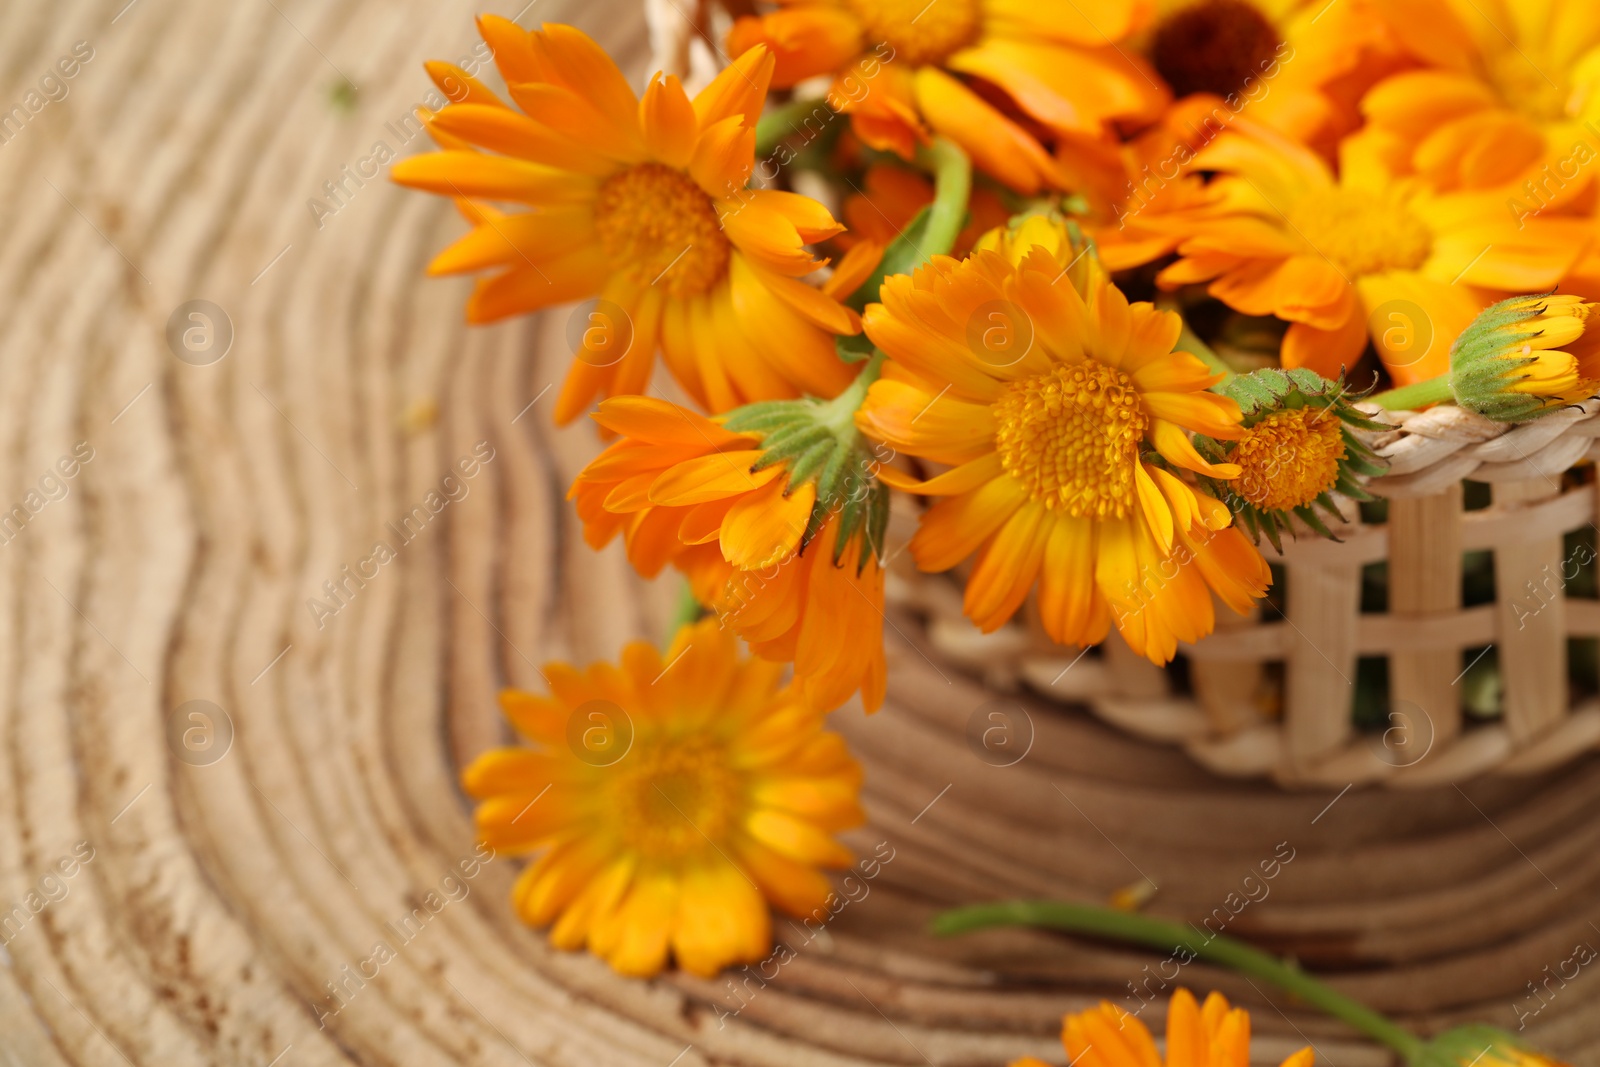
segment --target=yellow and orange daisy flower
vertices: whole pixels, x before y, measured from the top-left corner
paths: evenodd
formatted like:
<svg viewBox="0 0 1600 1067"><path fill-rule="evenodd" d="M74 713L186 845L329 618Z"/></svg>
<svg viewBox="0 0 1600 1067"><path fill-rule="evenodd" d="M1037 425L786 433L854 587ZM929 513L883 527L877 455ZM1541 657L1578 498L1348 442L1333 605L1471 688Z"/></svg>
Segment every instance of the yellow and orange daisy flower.
<svg viewBox="0 0 1600 1067"><path fill-rule="evenodd" d="M1194 157L1192 169L1218 172L1199 198L1189 196L1171 212L1155 202L1096 233L1106 264L1116 270L1176 252L1180 258L1156 277L1164 289L1208 281L1210 294L1245 315L1276 316L1291 323L1281 349L1283 367L1305 366L1329 378L1356 364L1370 339L1399 385L1433 378L1447 369L1449 344L1483 307L1505 292L1550 290L1570 271L1590 240L1586 223L1569 218L1514 219L1494 193L1436 194L1415 178L1396 178L1377 158L1348 140L1342 145L1339 176L1305 146L1242 119Z"/></svg>
<svg viewBox="0 0 1600 1067"><path fill-rule="evenodd" d="M1177 315L1127 301L1091 254L1074 252L1059 226L1035 215L1012 234L984 239L965 262L938 256L911 276L892 276L864 315L867 334L890 358L857 417L861 430L900 451L954 468L918 484L886 468L879 476L894 486L943 499L924 514L909 547L921 570L944 571L977 553L965 590L965 612L986 632L1012 617L1037 582L1040 619L1054 641L1079 645L1096 644L1114 623L1132 648L1160 664L1173 658L1177 641L1198 641L1215 625L1209 583L1236 608L1263 594L1271 577L1263 560L1231 523L1226 506L1192 489L1173 470L1235 478L1238 467L1207 463L1194 449L1188 431L1229 439L1237 437L1241 411L1234 401L1207 390L1218 378L1192 354L1172 351L1182 328Z"/></svg>
<svg viewBox="0 0 1600 1067"><path fill-rule="evenodd" d="M764 659L794 663L797 688L811 705L825 711L844 703L858 689L869 713L882 705L886 681L883 641L884 576L879 564L881 516L847 526L847 506L860 506L872 472L857 468L841 491L857 499L819 508L817 480L792 478L787 464L763 465L762 434L732 432L716 422L672 403L647 397L618 397L602 403L594 419L620 437L578 475L570 491L590 545L599 549L621 532L631 564L649 578L670 562L687 576L698 600L710 607Z"/></svg>
<svg viewBox="0 0 1600 1067"><path fill-rule="evenodd" d="M403 160L391 172L398 183L466 201L473 230L434 258L431 273L496 272L480 281L466 308L469 320L480 323L588 297L601 300L577 334L575 360L557 403L556 420L564 424L579 415L597 395L641 394L649 384L657 349L686 393L708 410L725 411L748 401L809 394L832 396L852 378L835 354L832 335L859 332L855 313L800 279L823 264L804 247L843 230L821 204L790 192L746 189L754 159L754 131L775 61L764 49L752 49L691 100L675 76L654 77L640 101L610 57L580 30L551 23L531 33L502 18L484 15L479 24L519 112L459 68L432 63L429 73L452 86L454 102L429 118L429 130L446 150ZM510 201L530 208L509 214L481 201Z"/></svg>
<svg viewBox="0 0 1600 1067"><path fill-rule="evenodd" d="M1070 0L844 0L782 0L771 14L739 18L729 36L729 52L737 56L760 44L770 48L778 61L773 85L786 88L819 75L836 76L830 99L852 116L852 127L865 144L910 158L917 144L939 133L965 149L978 168L1022 193L1062 187L1063 175L1032 131L1034 127L1062 138L1101 140L1120 123L1138 125L1154 119L1169 96L1145 63L1118 46L1145 18L1148 5L1140 0L1111 0L1093 5L1093 18Z"/></svg>
<svg viewBox="0 0 1600 1067"><path fill-rule="evenodd" d="M1158 1049L1148 1028L1138 1017L1104 1001L1092 1009L1063 1017L1062 1039L1068 1062L1086 1067L1249 1067L1250 1023L1247 1011L1232 1007L1220 993L1210 992L1202 1006L1187 989L1179 988L1170 999L1167 1012L1165 1057ZM1314 1053L1309 1046L1285 1058L1280 1067L1313 1067ZM1039 1059L1028 1057L1013 1062L1011 1067L1046 1067Z"/></svg>
<svg viewBox="0 0 1600 1067"><path fill-rule="evenodd" d="M1600 14L1589 0L1386 0L1373 8L1423 68L1388 77L1367 94L1360 105L1370 124L1358 137L1375 139L1402 170L1413 171L1441 190L1501 188L1503 197L1516 196L1528 211L1556 210L1592 197L1593 161L1600 152L1600 140L1591 124L1600 117Z"/></svg>
<svg viewBox="0 0 1600 1067"><path fill-rule="evenodd" d="M547 697L509 690L500 695L504 713L529 745L495 749L478 757L463 773L464 789L477 800L476 823L479 839L501 853L539 852L514 885L513 906L524 922L551 928L551 942L565 951L587 947L624 975L649 976L662 970L670 954L685 970L706 977L731 964L756 962L771 946L769 902L788 914L807 918L826 906L831 887L819 868L848 866L852 856L832 835L865 821L858 800L862 772L839 735L824 730L823 717L781 684L781 666L740 657L736 639L710 619L682 629L664 654L643 641L627 645L618 664L546 664Z"/></svg>

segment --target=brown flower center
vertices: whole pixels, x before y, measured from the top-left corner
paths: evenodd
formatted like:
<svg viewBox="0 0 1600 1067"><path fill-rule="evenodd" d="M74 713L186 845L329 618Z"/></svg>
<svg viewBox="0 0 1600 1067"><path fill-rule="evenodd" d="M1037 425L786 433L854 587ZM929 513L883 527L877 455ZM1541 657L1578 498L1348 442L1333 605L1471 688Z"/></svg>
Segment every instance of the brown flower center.
<svg viewBox="0 0 1600 1067"><path fill-rule="evenodd" d="M894 49L896 61L918 66L936 64L977 39L982 23L982 8L978 0L846 0L850 8L864 26L864 36L870 45L885 41Z"/></svg>
<svg viewBox="0 0 1600 1067"><path fill-rule="evenodd" d="M1242 90L1248 77L1260 78L1264 67L1272 62L1281 41L1277 30L1259 8L1244 0L1203 0L1175 11L1158 26L1150 50L1151 61L1179 98L1200 91L1225 97Z"/></svg>
<svg viewBox="0 0 1600 1067"><path fill-rule="evenodd" d="M602 246L615 272L648 285L660 285L673 297L693 297L707 292L726 272L730 248L711 198L684 173L659 163L649 162L631 167L607 179L601 184L595 208L595 223Z"/></svg>

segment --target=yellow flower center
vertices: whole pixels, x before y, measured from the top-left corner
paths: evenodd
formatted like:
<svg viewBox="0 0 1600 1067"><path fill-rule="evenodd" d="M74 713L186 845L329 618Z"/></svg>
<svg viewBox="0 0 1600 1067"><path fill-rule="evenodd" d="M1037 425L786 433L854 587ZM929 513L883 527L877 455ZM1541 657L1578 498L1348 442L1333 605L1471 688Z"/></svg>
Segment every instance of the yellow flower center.
<svg viewBox="0 0 1600 1067"><path fill-rule="evenodd" d="M726 272L730 248L711 198L684 173L659 163L649 162L631 167L607 179L601 184L595 208L595 223L602 247L616 273L648 285L659 285L674 297L692 297L707 292Z"/></svg>
<svg viewBox="0 0 1600 1067"><path fill-rule="evenodd" d="M1487 58L1485 76L1502 100L1510 107L1536 120L1553 121L1567 117L1569 94L1550 76L1550 72L1561 73L1564 65L1528 56L1526 48L1520 50L1508 47Z"/></svg>
<svg viewBox="0 0 1600 1067"><path fill-rule="evenodd" d="M977 39L982 23L982 8L978 0L883 0L847 0L850 8L864 26L864 38L871 44L884 41L893 48L895 61L917 66L937 63Z"/></svg>
<svg viewBox="0 0 1600 1067"><path fill-rule="evenodd" d="M1122 518L1134 503L1138 450L1148 425L1140 393L1128 375L1091 360L1010 384L993 408L997 424L996 445L1003 469L1025 487L1032 499L1073 517Z"/></svg>
<svg viewBox="0 0 1600 1067"><path fill-rule="evenodd" d="M727 840L742 811L743 786L722 743L703 735L637 739L634 750L605 772L616 777L602 797L607 822L616 827L623 846L643 859L667 863L699 857Z"/></svg>
<svg viewBox="0 0 1600 1067"><path fill-rule="evenodd" d="M1322 408L1305 407L1270 414L1245 431L1229 459L1242 469L1233 489L1258 509L1280 511L1307 505L1335 486L1346 450L1340 418Z"/></svg>
<svg viewBox="0 0 1600 1067"><path fill-rule="evenodd" d="M1356 189L1335 188L1308 194L1289 214L1289 224L1312 248L1333 263L1349 280L1390 270L1412 270L1421 267L1432 251L1432 233L1405 205Z"/></svg>
<svg viewBox="0 0 1600 1067"><path fill-rule="evenodd" d="M1258 7L1244 0L1202 0L1181 6L1161 21L1155 32L1149 49L1151 61L1179 98L1197 92L1208 92L1224 97L1244 90L1247 77L1260 80L1272 63L1281 41L1277 30Z"/></svg>

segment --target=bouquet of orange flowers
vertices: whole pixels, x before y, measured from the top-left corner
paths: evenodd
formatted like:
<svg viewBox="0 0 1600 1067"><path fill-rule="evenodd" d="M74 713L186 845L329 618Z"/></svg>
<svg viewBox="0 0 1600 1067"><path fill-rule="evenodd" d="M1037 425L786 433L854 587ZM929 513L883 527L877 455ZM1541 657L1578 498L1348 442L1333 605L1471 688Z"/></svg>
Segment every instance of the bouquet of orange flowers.
<svg viewBox="0 0 1600 1067"><path fill-rule="evenodd" d="M655 974L671 957L697 974L760 958L771 946L769 903L801 917L827 906L832 890L819 869L852 862L833 835L860 822L859 769L824 717L856 696L869 713L883 703L886 533L897 498L916 519L907 548L918 569L962 575L965 615L989 632L1027 608L1054 642L1084 648L1115 637L1158 665L1214 630L1216 605L1246 613L1272 584L1262 540L1325 535L1383 465L1369 445L1386 412L1452 402L1490 419L1523 422L1594 394L1600 368L1585 328L1600 262L1593 256L1600 24L1578 0L812 0L707 13L716 34L679 40L705 62L635 83L581 30L480 19L501 85L439 62L427 68L451 102L423 118L439 150L397 163L394 181L453 199L468 225L430 270L477 275L466 316L480 323L582 301L556 422L591 416L605 445L568 494L594 548L620 537L639 573L681 572L700 614L664 652L634 644L617 665L549 666L550 695L505 694L505 712L531 745L484 754L465 774L488 843L540 855L517 883L516 908L565 947L587 946L627 974Z"/></svg>

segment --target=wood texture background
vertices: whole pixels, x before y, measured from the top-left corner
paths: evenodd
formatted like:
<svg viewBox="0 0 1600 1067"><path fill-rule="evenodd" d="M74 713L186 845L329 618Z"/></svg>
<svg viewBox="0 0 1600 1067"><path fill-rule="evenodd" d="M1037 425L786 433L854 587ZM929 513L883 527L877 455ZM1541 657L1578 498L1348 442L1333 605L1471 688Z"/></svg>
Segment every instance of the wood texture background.
<svg viewBox="0 0 1600 1067"><path fill-rule="evenodd" d="M867 765L870 826L850 836L862 855L886 841L894 857L822 934L804 940L776 979L622 981L587 956L555 953L512 919L506 901L515 861L495 860L320 1027L328 990L473 849L454 766L501 735L492 698L500 684L532 685L542 659L607 657L631 636L660 636L674 588L639 583L617 553L583 548L562 494L596 440L587 427L552 431L548 387L565 368L564 315L470 331L461 322L466 282L425 280L423 265L462 226L446 203L371 180L319 229L306 202L365 156L427 91L420 60L469 53L474 5L452 0L3 0L0 4L0 108L18 103L78 40L94 58L0 150L0 502L9 511L81 440L95 456L0 552L0 908L24 908L0 966L0 1060L8 1065L667 1064L997 1064L1026 1051L1059 1060L1058 1016L1103 995L1120 999L1160 956L1019 932L939 943L921 931L937 907L1016 893L1097 899L1146 877L1159 886L1152 912L1200 921L1285 841L1296 857L1227 928L1297 957L1351 992L1426 1026L1475 1017L1513 1028L1530 991L1583 943L1600 945L1600 780L1590 759L1539 781L1495 781L1425 793L1288 793L1209 778L1174 752L1129 741L1082 715L1029 704L1036 735L1028 758L1007 769L985 765L965 740L970 717L999 695L922 654L907 623L891 631L891 701L871 720L852 707L835 717ZM443 515L320 629L306 605L484 439L496 456ZM1311 1040L1334 1067L1378 1065L1388 1058L1269 990L1192 966L1181 981L1222 988L1251 1008L1262 1062ZM1531 1035L1578 1064L1600 1064L1599 982L1586 968L1532 1020ZM176 360L163 337L172 310L195 297L222 305L236 333L226 358L199 368ZM536 0L521 21L572 19L640 67L645 31L633 5ZM196 698L224 708L236 734L225 756L203 767L181 761L167 736L174 708ZM94 853L69 879L51 873L77 846ZM332 94L344 76L360 89L351 108Z"/></svg>

